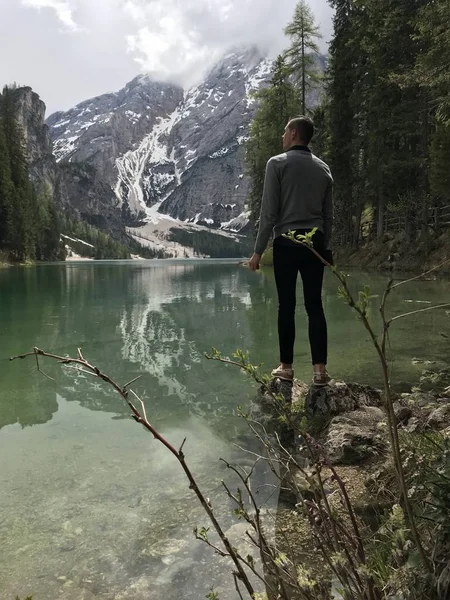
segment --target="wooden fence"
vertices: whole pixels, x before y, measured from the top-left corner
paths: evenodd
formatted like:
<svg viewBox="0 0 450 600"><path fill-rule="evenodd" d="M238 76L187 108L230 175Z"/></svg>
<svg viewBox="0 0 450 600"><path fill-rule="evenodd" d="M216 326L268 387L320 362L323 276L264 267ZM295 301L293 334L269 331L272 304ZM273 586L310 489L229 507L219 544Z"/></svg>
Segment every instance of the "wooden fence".
<svg viewBox="0 0 450 600"><path fill-rule="evenodd" d="M437 231L445 228L450 227L450 204L442 207L433 207L427 210L427 226ZM383 231L396 233L409 231L410 220L404 215L385 217ZM368 236L376 227L376 223L375 220L363 223L361 227L361 237L364 238Z"/></svg>

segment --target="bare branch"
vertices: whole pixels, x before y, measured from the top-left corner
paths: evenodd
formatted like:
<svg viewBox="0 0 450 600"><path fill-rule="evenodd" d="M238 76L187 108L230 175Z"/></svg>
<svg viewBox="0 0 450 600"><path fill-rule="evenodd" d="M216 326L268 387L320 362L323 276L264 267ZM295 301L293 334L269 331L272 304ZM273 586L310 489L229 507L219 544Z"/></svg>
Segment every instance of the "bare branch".
<svg viewBox="0 0 450 600"><path fill-rule="evenodd" d="M444 303L446 304L436 305L421 309L416 310L411 312L398 315L392 318L388 321L388 324L400 319L403 318L417 314L434 310L442 308L445 308L450 307L450 303Z"/></svg>
<svg viewBox="0 0 450 600"><path fill-rule="evenodd" d="M403 281L397 283L392 286L392 290L402 285L415 281L424 277L429 274L438 270L442 267L450 263L450 258L447 258L445 261L429 270L419 275Z"/></svg>
<svg viewBox="0 0 450 600"><path fill-rule="evenodd" d="M41 370L39 362L39 355L37 354L35 354L36 358L37 368L40 373L47 378L52 381L55 381L55 379L48 375L44 372Z"/></svg>
<svg viewBox="0 0 450 600"><path fill-rule="evenodd" d="M205 354L205 358L208 360L214 360L222 363L231 365L236 366L244 370L246 369L246 365L230 359L222 357L213 357L207 354Z"/></svg>
<svg viewBox="0 0 450 600"><path fill-rule="evenodd" d="M184 439L180 447L178 452L179 452L180 456L183 452L183 448L187 440L187 438L184 438Z"/></svg>
<svg viewBox="0 0 450 600"><path fill-rule="evenodd" d="M235 584L235 588L237 592L240 599L240 600L244 600L244 599L240 590L238 580L236 573L233 573L234 582Z"/></svg>
<svg viewBox="0 0 450 600"><path fill-rule="evenodd" d="M213 549L215 553L224 558L229 557L231 557L229 553L225 552L213 544L205 537L200 536L196 532L195 537L196 539L204 543L208 546Z"/></svg>
<svg viewBox="0 0 450 600"><path fill-rule="evenodd" d="M134 383L143 377L143 375L140 375L138 376L132 380L126 383L123 387L124 390Z"/></svg>
<svg viewBox="0 0 450 600"><path fill-rule="evenodd" d="M9 360L12 361L19 359L22 360L30 356L34 356L37 354L34 350L33 352L24 353L24 354L11 357L10 358Z"/></svg>
<svg viewBox="0 0 450 600"><path fill-rule="evenodd" d="M147 418L144 405L141 399L133 392L132 392L141 405L142 413L136 407L128 398L128 390L121 386L97 367L89 363L84 357L80 349L78 349L78 358L64 357L46 352L38 348L34 348L33 352L10 358L13 360L33 355L51 358L65 365L79 365L78 369L91 373L104 381L113 387L124 400L131 409L133 418L146 429L175 456L183 470L189 482L189 488L193 490L212 523L225 548L236 567L239 578L245 587L250 597L254 596L254 589L243 567L225 534L212 509L210 502L204 495L200 489L193 475L185 461L184 455L179 451L162 435L151 425Z"/></svg>
<svg viewBox="0 0 450 600"><path fill-rule="evenodd" d="M139 401L142 410L143 416L146 422L148 422L148 420L146 412L145 405L142 399L132 390L130 390L130 391L133 395L137 401ZM124 388L126 387L125 385Z"/></svg>
<svg viewBox="0 0 450 600"><path fill-rule="evenodd" d="M86 370L81 367L79 367L71 365L65 364L66 368L69 369L82 373L89 375L93 377L98 378L98 377L94 372Z"/></svg>

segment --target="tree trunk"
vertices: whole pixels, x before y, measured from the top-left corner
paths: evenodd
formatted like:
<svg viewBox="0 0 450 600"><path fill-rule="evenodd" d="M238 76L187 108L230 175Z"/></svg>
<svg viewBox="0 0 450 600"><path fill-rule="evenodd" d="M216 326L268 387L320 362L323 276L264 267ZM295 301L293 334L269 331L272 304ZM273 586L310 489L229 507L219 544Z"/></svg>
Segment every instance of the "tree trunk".
<svg viewBox="0 0 450 600"><path fill-rule="evenodd" d="M302 25L302 114L305 115L306 113L306 75L305 54L305 33Z"/></svg>
<svg viewBox="0 0 450 600"><path fill-rule="evenodd" d="M439 232L439 215L440 207L436 205L434 208L434 228L436 232Z"/></svg>
<svg viewBox="0 0 450 600"><path fill-rule="evenodd" d="M377 216L377 238L383 237L384 229L384 213L385 215L384 199L382 191L380 189L378 197Z"/></svg>
<svg viewBox="0 0 450 600"><path fill-rule="evenodd" d="M362 207L361 203L359 203L356 210L355 221L354 225L353 234L352 246L356 248L359 246L361 231Z"/></svg>

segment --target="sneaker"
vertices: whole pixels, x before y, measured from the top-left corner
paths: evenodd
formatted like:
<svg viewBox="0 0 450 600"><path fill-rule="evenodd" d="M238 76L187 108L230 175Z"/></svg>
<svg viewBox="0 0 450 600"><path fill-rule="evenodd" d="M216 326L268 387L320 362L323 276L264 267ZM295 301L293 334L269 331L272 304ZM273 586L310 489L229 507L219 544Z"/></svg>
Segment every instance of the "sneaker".
<svg viewBox="0 0 450 600"><path fill-rule="evenodd" d="M325 373L314 373L312 384L317 387L324 387L333 383L334 381L329 375L326 371Z"/></svg>
<svg viewBox="0 0 450 600"><path fill-rule="evenodd" d="M270 373L275 378L276 378L283 380L292 381L294 377L294 371L291 369L283 369L280 365Z"/></svg>

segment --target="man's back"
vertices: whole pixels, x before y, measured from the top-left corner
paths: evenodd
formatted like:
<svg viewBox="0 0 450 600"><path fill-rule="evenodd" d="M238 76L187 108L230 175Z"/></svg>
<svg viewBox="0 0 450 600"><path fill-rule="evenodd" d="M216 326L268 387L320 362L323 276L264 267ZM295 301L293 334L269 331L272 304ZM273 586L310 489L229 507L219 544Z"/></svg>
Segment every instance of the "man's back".
<svg viewBox="0 0 450 600"><path fill-rule="evenodd" d="M332 180L330 171L327 165L311 153L303 150L291 150L273 158L281 180L281 197L279 219L276 228L284 228L289 225L319 220L323 220L323 205L327 190Z"/></svg>
<svg viewBox="0 0 450 600"><path fill-rule="evenodd" d="M272 229L275 238L290 230L299 229L312 229L316 227L325 234L325 247L329 246L333 216L332 189L333 181L329 167L322 161L311 153L307 147L297 146L279 155L272 157L267 164L265 187L262 202L261 219L256 251L263 250L266 245Z"/></svg>

